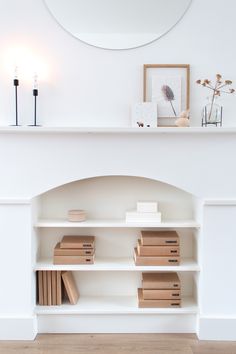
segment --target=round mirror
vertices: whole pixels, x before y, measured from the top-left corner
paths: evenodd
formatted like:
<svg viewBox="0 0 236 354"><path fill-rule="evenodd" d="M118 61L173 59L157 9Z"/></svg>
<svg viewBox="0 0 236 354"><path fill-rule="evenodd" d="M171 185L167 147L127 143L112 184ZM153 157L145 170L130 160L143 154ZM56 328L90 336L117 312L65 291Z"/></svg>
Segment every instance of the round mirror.
<svg viewBox="0 0 236 354"><path fill-rule="evenodd" d="M169 31L182 17L187 10L191 3L191 0L44 0L47 6L53 16L62 27L74 36L82 41L94 46L109 49L127 49L141 46L151 42L159 38Z"/></svg>

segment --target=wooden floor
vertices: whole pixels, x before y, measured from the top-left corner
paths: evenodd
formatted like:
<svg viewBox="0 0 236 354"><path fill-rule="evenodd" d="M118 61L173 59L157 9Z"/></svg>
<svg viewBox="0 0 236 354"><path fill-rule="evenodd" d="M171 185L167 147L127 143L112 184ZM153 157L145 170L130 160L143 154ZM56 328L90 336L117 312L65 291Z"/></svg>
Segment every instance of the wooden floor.
<svg viewBox="0 0 236 354"><path fill-rule="evenodd" d="M35 341L0 342L0 354L73 354L145 354L236 354L236 342L226 342L198 341L195 335L189 334L165 334L99 334L93 335L83 334L53 335L38 335Z"/></svg>

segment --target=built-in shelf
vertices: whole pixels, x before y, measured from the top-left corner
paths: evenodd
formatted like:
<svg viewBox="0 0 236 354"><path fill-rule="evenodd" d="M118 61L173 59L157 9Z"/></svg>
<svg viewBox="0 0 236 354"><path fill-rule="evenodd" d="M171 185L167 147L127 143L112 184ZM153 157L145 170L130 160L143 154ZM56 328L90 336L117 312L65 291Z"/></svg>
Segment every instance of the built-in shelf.
<svg viewBox="0 0 236 354"><path fill-rule="evenodd" d="M81 222L71 222L61 219L42 219L35 222L35 227L42 228L136 228L134 227L141 228L139 227L148 228L164 228L162 229L169 228L167 229L174 228L199 228L200 224L193 220L174 220L159 222L160 223L154 222L127 222L124 220L116 220L118 219L110 220L88 220Z"/></svg>
<svg viewBox="0 0 236 354"><path fill-rule="evenodd" d="M236 127L172 127L145 128L121 127L51 127L47 126L41 127L20 127L2 126L0 129L0 133L11 133L15 134L20 133L41 134L39 133L61 134L65 133L76 134L222 134L220 133L227 134L236 133Z"/></svg>
<svg viewBox="0 0 236 354"><path fill-rule="evenodd" d="M96 297L82 296L76 305L64 304L60 306L36 306L35 313L39 315L66 315L99 314L166 314L195 314L198 312L198 308L196 302L193 298L188 297L182 298L182 307L178 308L138 308L138 302L137 297L133 296L124 296L116 297L110 296L102 297Z"/></svg>
<svg viewBox="0 0 236 354"><path fill-rule="evenodd" d="M37 262L35 266L35 270L46 270L79 271L190 271L199 271L200 267L194 259L190 258L185 258L181 259L180 265L176 266L135 266L133 259L129 258L107 258L103 259L95 258L95 264L75 265L54 265L52 259L44 259Z"/></svg>
<svg viewBox="0 0 236 354"><path fill-rule="evenodd" d="M170 320L176 322L177 328L181 320L188 331L189 325L189 317L193 321L199 311L198 300L198 285L201 266L198 261L198 246L201 224L194 217L194 207L191 196L183 191L177 191L167 185L163 186L161 182L147 182L135 177L129 177L116 176L89 180L72 184L48 192L39 200L38 211L41 212L34 223L35 233L37 237L37 260L34 265L34 271L72 271L77 289L81 295L76 305L72 305L67 302L59 306L35 306L35 312L42 326L55 321L54 316L62 316L65 328L70 322L74 331L77 321L95 321L101 316L107 316L116 324L116 317L127 315L128 321L135 321L138 315L142 315L143 328L151 326L148 321L160 322L160 326L167 327ZM165 266L136 266L132 253L141 230L175 230L180 236L180 264L169 263ZM181 308L138 308L137 288L141 286L142 272L177 272L181 281ZM96 252L94 264L53 264L53 250L56 244L65 235L92 235L96 236ZM163 212L164 218L162 222L126 222L124 213L142 197L143 200L158 199L163 200ZM81 222L69 222L66 217L66 211L77 205L81 205L89 211L88 220ZM86 130L76 129L77 133L133 133L157 133L159 128L144 131L133 129ZM170 128L170 132L176 132L179 128ZM132 185L132 195L128 196ZM167 127L162 132L169 132ZM122 188L123 197L119 194ZM178 314L181 318L176 321ZM109 200L109 204L104 203Z"/></svg>

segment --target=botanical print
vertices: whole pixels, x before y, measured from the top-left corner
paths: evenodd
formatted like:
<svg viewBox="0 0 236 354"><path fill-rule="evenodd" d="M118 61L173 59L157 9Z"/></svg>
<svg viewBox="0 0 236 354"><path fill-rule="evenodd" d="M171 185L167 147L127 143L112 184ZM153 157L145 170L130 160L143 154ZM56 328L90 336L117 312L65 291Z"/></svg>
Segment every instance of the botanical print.
<svg viewBox="0 0 236 354"><path fill-rule="evenodd" d="M181 111L181 76L170 77L164 76L153 75L151 84L152 86L152 96L151 98L152 102L156 102L158 111L158 117L178 117Z"/></svg>

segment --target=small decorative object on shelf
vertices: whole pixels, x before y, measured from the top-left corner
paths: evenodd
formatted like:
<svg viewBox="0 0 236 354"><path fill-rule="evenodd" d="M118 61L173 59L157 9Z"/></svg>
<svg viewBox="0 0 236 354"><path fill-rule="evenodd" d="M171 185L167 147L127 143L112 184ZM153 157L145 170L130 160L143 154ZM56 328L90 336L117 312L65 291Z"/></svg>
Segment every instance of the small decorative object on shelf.
<svg viewBox="0 0 236 354"><path fill-rule="evenodd" d="M69 210L68 213L68 221L73 222L81 222L86 220L86 212L83 210Z"/></svg>
<svg viewBox="0 0 236 354"><path fill-rule="evenodd" d="M33 91L34 103L34 123L28 126L39 126L41 125L37 124L37 105L38 89L38 77L36 73L35 72L34 79Z"/></svg>
<svg viewBox="0 0 236 354"><path fill-rule="evenodd" d="M189 110L185 110L180 113L179 118L175 121L175 125L178 127L189 127L190 123L189 122L189 116L190 112Z"/></svg>
<svg viewBox="0 0 236 354"><path fill-rule="evenodd" d="M137 204L137 211L140 212L158 212L158 203L155 201L138 201Z"/></svg>
<svg viewBox="0 0 236 354"><path fill-rule="evenodd" d="M15 69L13 83L14 88L15 86L15 124L11 125L14 126L19 126L18 121L18 88L19 84L18 73L18 68L16 65Z"/></svg>
<svg viewBox="0 0 236 354"><path fill-rule="evenodd" d="M142 103L137 103L132 106L132 127L148 127L146 128L153 127L157 127L157 105L156 103L148 102L144 102Z"/></svg>
<svg viewBox="0 0 236 354"><path fill-rule="evenodd" d="M126 214L126 222L142 222L146 223L151 222L161 222L161 214L158 210L158 206L157 202L144 202L139 201L137 204L136 210L127 211Z"/></svg>
<svg viewBox="0 0 236 354"><path fill-rule="evenodd" d="M222 117L223 107L216 103L216 100L222 93L231 94L235 92L235 89L231 88L232 82L231 80L223 80L222 76L220 74L216 74L216 80L214 84L210 80L206 79L202 80L200 79L195 82L211 90L212 94L208 99L209 102L205 105L202 111L202 126L214 125L217 126L222 126Z"/></svg>

